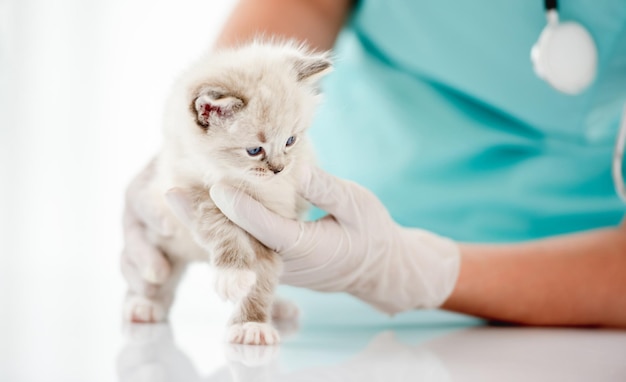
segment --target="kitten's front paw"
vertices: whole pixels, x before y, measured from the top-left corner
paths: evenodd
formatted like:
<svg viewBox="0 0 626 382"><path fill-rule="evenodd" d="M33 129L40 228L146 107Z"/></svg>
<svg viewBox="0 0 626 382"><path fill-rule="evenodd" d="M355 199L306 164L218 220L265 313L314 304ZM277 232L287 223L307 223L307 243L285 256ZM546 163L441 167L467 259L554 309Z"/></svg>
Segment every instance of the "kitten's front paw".
<svg viewBox="0 0 626 382"><path fill-rule="evenodd" d="M241 324L233 324L228 330L227 340L231 343L247 345L274 345L280 343L280 338L278 332L270 324L255 322L248 322Z"/></svg>
<svg viewBox="0 0 626 382"><path fill-rule="evenodd" d="M124 303L123 314L124 320L128 322L143 323L156 323L165 321L167 313L167 309L160 303L146 298L142 296L134 295L128 295Z"/></svg>
<svg viewBox="0 0 626 382"><path fill-rule="evenodd" d="M248 295L255 283L257 278L255 273L249 270L239 269L217 269L215 281L215 289L218 295L224 300L235 302L239 301Z"/></svg>

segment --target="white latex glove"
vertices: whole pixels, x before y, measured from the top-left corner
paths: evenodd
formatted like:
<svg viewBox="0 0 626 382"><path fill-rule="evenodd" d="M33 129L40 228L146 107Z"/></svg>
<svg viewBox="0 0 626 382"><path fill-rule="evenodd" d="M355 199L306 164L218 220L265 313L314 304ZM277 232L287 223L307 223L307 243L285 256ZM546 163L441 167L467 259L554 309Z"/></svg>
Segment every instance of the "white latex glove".
<svg viewBox="0 0 626 382"><path fill-rule="evenodd" d="M330 214L319 220L310 222L294 221L275 214L246 194L231 187L219 184L212 187L210 193L215 203L226 216L251 234L265 245L281 254L284 261L284 271L280 281L286 284L327 292L348 292L384 312L392 314L411 309L439 307L451 293L457 280L460 264L459 249L453 241L419 229L401 227L393 221L386 209L374 194L357 184L337 178L314 167L305 173L301 187L302 196Z"/></svg>

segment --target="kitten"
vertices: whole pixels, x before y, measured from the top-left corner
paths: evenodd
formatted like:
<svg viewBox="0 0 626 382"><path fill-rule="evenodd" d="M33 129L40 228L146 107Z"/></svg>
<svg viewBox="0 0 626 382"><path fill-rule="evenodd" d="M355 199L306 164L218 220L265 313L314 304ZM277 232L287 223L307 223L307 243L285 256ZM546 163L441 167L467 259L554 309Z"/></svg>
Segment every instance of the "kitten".
<svg viewBox="0 0 626 382"><path fill-rule="evenodd" d="M273 294L281 269L281 260L276 253L265 247L225 217L213 203L209 194L210 187L218 182L228 183L251 195L275 212L289 218L301 218L308 205L297 193L297 186L303 167L313 163L313 155L306 133L318 100L317 81L332 68L327 53L313 53L292 43L272 43L256 41L244 46L210 53L190 68L175 84L167 105L164 126L164 144L153 166L154 175L148 189L149 197L157 208L176 225L174 236L166 238L149 231L149 238L165 252L172 265L171 277L152 296L140 296L130 292L124 305L127 320L154 322L164 320L173 301L174 291L187 263L191 261L209 261L216 269L215 289L219 296L236 303L227 338L230 342L248 344L273 344L279 341L278 333L271 325ZM165 193L174 187L184 189L191 200L195 217L188 228L175 218L164 200ZM289 315L289 307L276 305L273 313Z"/></svg>

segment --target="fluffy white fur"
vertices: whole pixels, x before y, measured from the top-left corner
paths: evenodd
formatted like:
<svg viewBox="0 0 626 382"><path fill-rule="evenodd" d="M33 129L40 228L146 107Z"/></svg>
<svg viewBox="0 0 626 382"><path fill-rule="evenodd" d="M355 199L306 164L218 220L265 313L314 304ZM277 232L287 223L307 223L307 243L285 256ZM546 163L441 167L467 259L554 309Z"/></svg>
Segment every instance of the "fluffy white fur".
<svg viewBox="0 0 626 382"><path fill-rule="evenodd" d="M306 135L319 97L315 82L331 68L327 54L312 53L292 43L270 43L257 41L248 45L207 54L182 75L175 84L168 102L164 122L164 144L154 165L154 175L149 186L149 197L155 207L175 224L173 237L161 237L155 232L149 232L150 239L166 253L172 265L172 277L162 284L155 296L137 296L129 293L124 314L130 320L149 322L164 320L172 302L175 288L188 261L210 261L216 269L216 291L221 297L236 302L228 337L229 341L247 344L273 344L279 341L278 335L269 323L272 313L273 292L281 269L279 257L223 216L211 201L208 190L214 184L221 182L230 184L252 195L273 211L289 218L300 218L307 206L296 191L302 168L313 161L313 154ZM164 194L174 188L183 190L191 202L190 209L192 220L186 224L177 219L168 206ZM274 313L297 315L293 307L273 308ZM262 147L260 155L251 156L246 149ZM287 144L290 137L296 137L292 146Z"/></svg>

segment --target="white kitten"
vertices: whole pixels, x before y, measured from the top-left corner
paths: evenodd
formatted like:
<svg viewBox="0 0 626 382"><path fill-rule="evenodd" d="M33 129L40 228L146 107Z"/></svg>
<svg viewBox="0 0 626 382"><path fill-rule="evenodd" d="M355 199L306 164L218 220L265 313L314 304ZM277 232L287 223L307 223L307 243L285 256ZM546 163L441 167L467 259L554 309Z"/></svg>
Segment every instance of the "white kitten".
<svg viewBox="0 0 626 382"><path fill-rule="evenodd" d="M154 174L147 196L154 202L154 206L176 223L174 237L164 238L151 231L149 237L166 253L172 265L172 275L153 296L140 296L129 292L125 308L126 319L150 323L164 320L172 302L174 290L188 261L209 261L216 269L216 291L224 299L236 302L228 337L231 342L247 344L272 344L279 341L278 334L270 324L274 291L281 269L280 258L222 215L209 197L209 187L218 182L228 183L252 195L270 209L288 218L299 218L308 206L296 191L302 169L313 161L313 155L306 133L319 98L316 86L318 79L332 68L327 54L312 53L291 43L270 43L258 41L245 46L211 53L201 59L177 81L167 105L164 130L164 145L153 166ZM191 227L187 228L176 219L165 202L164 194L174 187L186 190L193 207ZM284 307L274 311L284 312Z"/></svg>

